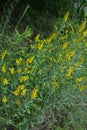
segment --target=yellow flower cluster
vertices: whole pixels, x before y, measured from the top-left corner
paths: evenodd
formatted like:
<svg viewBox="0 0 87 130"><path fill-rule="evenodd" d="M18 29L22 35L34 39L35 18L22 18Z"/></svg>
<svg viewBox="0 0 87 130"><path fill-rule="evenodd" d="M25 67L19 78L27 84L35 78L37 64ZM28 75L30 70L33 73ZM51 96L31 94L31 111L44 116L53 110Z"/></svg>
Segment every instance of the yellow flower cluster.
<svg viewBox="0 0 87 130"><path fill-rule="evenodd" d="M9 68L10 73L13 74L14 74L14 68L12 67L13 68Z"/></svg>
<svg viewBox="0 0 87 130"><path fill-rule="evenodd" d="M83 62L84 61L80 61L78 62L77 62L73 65L76 67L82 64Z"/></svg>
<svg viewBox="0 0 87 130"><path fill-rule="evenodd" d="M74 72L74 67L72 67L70 66L67 72L66 77L71 77L73 70Z"/></svg>
<svg viewBox="0 0 87 130"><path fill-rule="evenodd" d="M33 91L31 92L30 96L33 100L34 99L37 97L38 90L39 89L35 87Z"/></svg>
<svg viewBox="0 0 87 130"><path fill-rule="evenodd" d="M69 42L67 40L64 44L63 42L62 49L64 49L62 50L67 49Z"/></svg>
<svg viewBox="0 0 87 130"><path fill-rule="evenodd" d="M19 85L21 86L18 86L16 90L11 93L15 96L21 95L19 96L24 96L25 95L27 91L24 87L24 85Z"/></svg>
<svg viewBox="0 0 87 130"><path fill-rule="evenodd" d="M87 28L82 34L82 38L85 38L87 35Z"/></svg>
<svg viewBox="0 0 87 130"><path fill-rule="evenodd" d="M23 59L21 57L18 59L16 59L16 65L20 65Z"/></svg>
<svg viewBox="0 0 87 130"><path fill-rule="evenodd" d="M18 70L17 68L17 73L20 73L21 72L21 68L19 68Z"/></svg>
<svg viewBox="0 0 87 130"><path fill-rule="evenodd" d="M2 98L2 102L5 103L7 102L7 98L5 96Z"/></svg>
<svg viewBox="0 0 87 130"><path fill-rule="evenodd" d="M87 85L82 85L84 86L79 87L79 91L81 92L85 89L87 88Z"/></svg>
<svg viewBox="0 0 87 130"><path fill-rule="evenodd" d="M65 23L67 21L70 13L68 10L66 14L65 14L63 19Z"/></svg>
<svg viewBox="0 0 87 130"><path fill-rule="evenodd" d="M40 51L41 50L43 46L43 42L41 43L42 42L38 43L37 47Z"/></svg>
<svg viewBox="0 0 87 130"><path fill-rule="evenodd" d="M40 35L39 33L35 38L34 40L35 42L39 42L40 40L39 41Z"/></svg>
<svg viewBox="0 0 87 130"><path fill-rule="evenodd" d="M23 76L19 78L20 83L25 82L28 78L28 76Z"/></svg>
<svg viewBox="0 0 87 130"><path fill-rule="evenodd" d="M34 42L38 42L37 48L40 50L41 50L45 42L46 43L50 43L55 37L56 39L56 37L58 33L54 33L47 38L48 39L44 39L40 40L40 38L39 40L40 34L37 35L34 40L36 41Z"/></svg>
<svg viewBox="0 0 87 130"><path fill-rule="evenodd" d="M6 72L6 68L5 63L2 67L2 72L5 73Z"/></svg>
<svg viewBox="0 0 87 130"><path fill-rule="evenodd" d="M0 56L2 60L4 59L7 53L7 51L5 49L1 54Z"/></svg>
<svg viewBox="0 0 87 130"><path fill-rule="evenodd" d="M3 80L3 83L4 85L8 85L8 81L5 77Z"/></svg>
<svg viewBox="0 0 87 130"><path fill-rule="evenodd" d="M76 78L76 83L82 82L81 81L85 78L83 77L78 77L80 78Z"/></svg>
<svg viewBox="0 0 87 130"><path fill-rule="evenodd" d="M63 36L59 37L59 40L62 41L67 39L68 37L67 33L65 36Z"/></svg>
<svg viewBox="0 0 87 130"><path fill-rule="evenodd" d="M73 51L71 51L67 54L65 56L66 59L68 60L72 59L71 58L75 53L75 51L71 50Z"/></svg>
<svg viewBox="0 0 87 130"><path fill-rule="evenodd" d="M35 56L33 55L34 56L29 56L31 57L27 58L26 63L27 64L31 63L34 59Z"/></svg>
<svg viewBox="0 0 87 130"><path fill-rule="evenodd" d="M53 81L52 84L53 87L58 87L59 85L60 84L56 81Z"/></svg>
<svg viewBox="0 0 87 130"><path fill-rule="evenodd" d="M85 21L79 26L78 31L79 32L81 32L85 29L87 21Z"/></svg>

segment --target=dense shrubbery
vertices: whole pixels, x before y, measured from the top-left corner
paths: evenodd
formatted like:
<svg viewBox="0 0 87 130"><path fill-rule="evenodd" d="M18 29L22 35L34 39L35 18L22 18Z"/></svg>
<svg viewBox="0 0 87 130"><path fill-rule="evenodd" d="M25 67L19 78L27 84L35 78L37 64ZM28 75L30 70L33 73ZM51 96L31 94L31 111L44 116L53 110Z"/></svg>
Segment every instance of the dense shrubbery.
<svg viewBox="0 0 87 130"><path fill-rule="evenodd" d="M0 78L0 93L1 91L0 98L0 129L5 129L12 126L16 130L16 129L21 130L29 130L33 127L39 124L48 122L45 129L51 128L56 130L61 128L68 129L73 129L86 128L86 121L87 117L85 104L87 101L86 97L87 79L87 43L86 38L87 32L86 25L87 21L84 21L81 25L75 24L68 20L69 12L67 12L63 19L58 21L55 26L55 30L53 34L52 34L47 38L40 38L43 37L39 34L35 37L34 41L31 41L32 45L26 45L26 39L32 35L31 30L27 28L23 34L20 34L17 30L11 38L7 37L3 40L1 35L0 48L1 48L0 53L0 69L1 73Z"/></svg>

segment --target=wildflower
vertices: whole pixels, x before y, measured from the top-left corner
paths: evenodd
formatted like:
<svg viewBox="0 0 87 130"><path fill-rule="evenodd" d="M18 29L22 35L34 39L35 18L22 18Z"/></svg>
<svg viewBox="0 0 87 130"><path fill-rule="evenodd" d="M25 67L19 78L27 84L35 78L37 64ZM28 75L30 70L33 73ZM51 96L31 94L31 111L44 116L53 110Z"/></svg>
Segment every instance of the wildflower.
<svg viewBox="0 0 87 130"><path fill-rule="evenodd" d="M84 38L87 34L87 28L82 34L82 38Z"/></svg>
<svg viewBox="0 0 87 130"><path fill-rule="evenodd" d="M23 76L19 78L20 83L26 81L28 78L28 76Z"/></svg>
<svg viewBox="0 0 87 130"><path fill-rule="evenodd" d="M42 49L43 45L43 43L38 43L37 47L40 51Z"/></svg>
<svg viewBox="0 0 87 130"><path fill-rule="evenodd" d="M19 92L18 88L17 90L16 90L11 93L15 96L18 96Z"/></svg>
<svg viewBox="0 0 87 130"><path fill-rule="evenodd" d="M74 71L74 67L71 67L71 65L67 72L66 76L69 77L71 77L72 72Z"/></svg>
<svg viewBox="0 0 87 130"><path fill-rule="evenodd" d="M6 71L5 63L2 67L2 72L5 73Z"/></svg>
<svg viewBox="0 0 87 130"><path fill-rule="evenodd" d="M73 65L76 67L82 64L83 62L84 61L80 61L78 62L77 62Z"/></svg>
<svg viewBox="0 0 87 130"><path fill-rule="evenodd" d="M31 98L33 99L37 97L38 89L39 88L34 88L34 89L30 95Z"/></svg>
<svg viewBox="0 0 87 130"><path fill-rule="evenodd" d="M7 102L7 98L5 96L2 98L2 102L5 103Z"/></svg>
<svg viewBox="0 0 87 130"><path fill-rule="evenodd" d="M32 62L34 58L34 56L30 56L32 57L27 58L26 63L28 64Z"/></svg>
<svg viewBox="0 0 87 130"><path fill-rule="evenodd" d="M5 49L1 54L1 59L3 60L5 57L7 53L7 51Z"/></svg>
<svg viewBox="0 0 87 130"><path fill-rule="evenodd" d="M65 58L69 60L71 59L71 58L75 53L75 51L70 51L69 53L65 55Z"/></svg>
<svg viewBox="0 0 87 130"><path fill-rule="evenodd" d="M52 84L53 87L58 87L59 85L59 83L55 81L53 81Z"/></svg>
<svg viewBox="0 0 87 130"><path fill-rule="evenodd" d="M13 74L14 74L14 68L12 67L13 68L9 68L10 73Z"/></svg>
<svg viewBox="0 0 87 130"><path fill-rule="evenodd" d="M67 48L68 44L68 42L67 40L64 44L63 42L62 48L63 50Z"/></svg>
<svg viewBox="0 0 87 130"><path fill-rule="evenodd" d="M15 96L18 96L21 90L22 91L24 89L24 85L19 85L16 90L11 93Z"/></svg>
<svg viewBox="0 0 87 130"><path fill-rule="evenodd" d="M3 83L4 85L8 85L8 81L5 77L3 80Z"/></svg>
<svg viewBox="0 0 87 130"><path fill-rule="evenodd" d="M50 34L49 38L46 39L46 42L49 43L58 35L55 33L51 35Z"/></svg>
<svg viewBox="0 0 87 130"><path fill-rule="evenodd" d="M63 41L64 40L68 38L68 35L64 35L66 36L59 37L59 40Z"/></svg>
<svg viewBox="0 0 87 130"><path fill-rule="evenodd" d="M79 87L79 90L80 92L87 88L87 85L82 85L84 86Z"/></svg>
<svg viewBox="0 0 87 130"><path fill-rule="evenodd" d="M84 78L85 77L80 77L76 79L76 83L77 83L81 82Z"/></svg>
<svg viewBox="0 0 87 130"><path fill-rule="evenodd" d="M27 90L25 89L24 88L20 94L22 96L24 96L26 94Z"/></svg>
<svg viewBox="0 0 87 130"><path fill-rule="evenodd" d="M39 33L35 38L34 41L37 42L39 41L40 35Z"/></svg>
<svg viewBox="0 0 87 130"><path fill-rule="evenodd" d="M17 68L17 73L20 73L21 71L20 67L18 70Z"/></svg>
<svg viewBox="0 0 87 130"><path fill-rule="evenodd" d="M67 12L64 16L63 20L65 21L63 22L66 22L69 16L70 12L68 10Z"/></svg>
<svg viewBox="0 0 87 130"><path fill-rule="evenodd" d="M26 74L30 73L29 72L28 68L24 68L24 73Z"/></svg>
<svg viewBox="0 0 87 130"><path fill-rule="evenodd" d="M23 59L21 57L18 59L16 59L16 64L19 65L20 65Z"/></svg>
<svg viewBox="0 0 87 130"><path fill-rule="evenodd" d="M87 48L87 42L85 43L86 45Z"/></svg>
<svg viewBox="0 0 87 130"><path fill-rule="evenodd" d="M18 91L20 91L24 89L24 85L19 85L17 88Z"/></svg>
<svg viewBox="0 0 87 130"><path fill-rule="evenodd" d="M87 21L85 21L79 26L78 31L78 32L82 32L85 28L86 27L86 23Z"/></svg>

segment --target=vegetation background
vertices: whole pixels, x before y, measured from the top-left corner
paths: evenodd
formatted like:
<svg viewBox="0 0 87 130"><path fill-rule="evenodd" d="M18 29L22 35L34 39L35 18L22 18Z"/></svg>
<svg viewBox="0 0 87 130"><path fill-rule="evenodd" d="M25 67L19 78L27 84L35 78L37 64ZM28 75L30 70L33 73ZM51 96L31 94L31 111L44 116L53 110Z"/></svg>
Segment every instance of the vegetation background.
<svg viewBox="0 0 87 130"><path fill-rule="evenodd" d="M1 74L0 75L0 129L3 130L87 130L87 66L87 0L23 0L3 0L0 4L0 70Z"/></svg>

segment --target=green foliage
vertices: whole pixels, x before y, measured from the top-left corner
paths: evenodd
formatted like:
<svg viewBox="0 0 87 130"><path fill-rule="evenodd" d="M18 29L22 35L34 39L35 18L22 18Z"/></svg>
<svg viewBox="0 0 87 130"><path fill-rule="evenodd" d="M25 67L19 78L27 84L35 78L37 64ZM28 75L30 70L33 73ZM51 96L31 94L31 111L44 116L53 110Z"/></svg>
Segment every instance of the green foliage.
<svg viewBox="0 0 87 130"><path fill-rule="evenodd" d="M16 130L32 129L40 124L47 123L44 127L46 129L55 129L55 130L63 128L66 129L73 129L86 128L86 121L87 117L86 112L86 106L87 98L86 100L87 78L87 43L86 38L87 32L86 25L87 21L84 21L81 25L72 23L68 18L69 16L69 12L67 12L64 17L64 18L59 20L55 26L55 31L46 38L40 38L43 37L39 34L37 35L31 45L26 45L26 41L30 37L32 33L31 29L27 27L23 33L20 33L16 30L11 37L7 36L3 39L1 34L0 43L0 69L1 73L0 78L0 92L1 90L0 99L0 129L4 129L12 127Z"/></svg>

